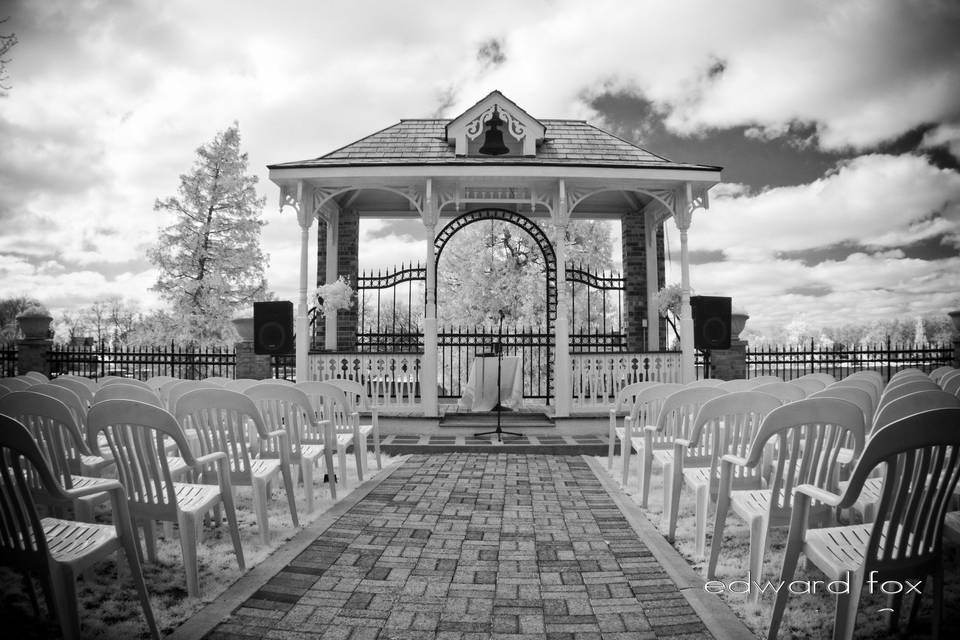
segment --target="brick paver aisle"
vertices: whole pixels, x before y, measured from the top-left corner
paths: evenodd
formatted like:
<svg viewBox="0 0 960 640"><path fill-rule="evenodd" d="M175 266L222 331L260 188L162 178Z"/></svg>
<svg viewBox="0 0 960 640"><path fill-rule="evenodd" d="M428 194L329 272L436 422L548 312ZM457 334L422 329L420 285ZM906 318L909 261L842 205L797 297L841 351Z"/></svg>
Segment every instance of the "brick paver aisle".
<svg viewBox="0 0 960 640"><path fill-rule="evenodd" d="M581 457L507 454L446 453L413 456L358 503L213 631L207 638L277 638L359 640L416 639L471 640L545 638L552 640L710 638L703 624L639 538Z"/></svg>

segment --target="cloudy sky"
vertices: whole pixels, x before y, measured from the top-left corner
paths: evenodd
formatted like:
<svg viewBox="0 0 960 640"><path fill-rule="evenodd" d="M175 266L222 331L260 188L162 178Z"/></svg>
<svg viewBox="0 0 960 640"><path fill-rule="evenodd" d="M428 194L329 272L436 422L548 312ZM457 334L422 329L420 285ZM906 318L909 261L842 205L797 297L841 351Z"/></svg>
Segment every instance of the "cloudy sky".
<svg viewBox="0 0 960 640"><path fill-rule="evenodd" d="M749 313L755 331L783 324L801 314L814 325L943 312L960 307L960 3L944 0L889 2L849 1L670 2L533 0L521 2L254 2L6 0L0 2L3 33L15 32L20 43L8 55L9 94L0 103L0 297L29 293L59 312L118 295L150 308L160 303L149 289L157 276L143 255L166 220L152 210L155 198L173 195L197 148L236 120L267 205L264 238L270 285L281 298L294 298L298 281L299 231L291 212L277 210L278 189L267 180L266 164L315 157L407 117L453 117L496 88L537 118L585 118L673 160L724 166L724 183L713 190L710 211L697 211L691 231L692 279L696 293L730 296ZM400 225L365 226L360 259L366 266L386 266L422 253L422 244ZM679 243L674 233L669 242L678 275Z"/></svg>

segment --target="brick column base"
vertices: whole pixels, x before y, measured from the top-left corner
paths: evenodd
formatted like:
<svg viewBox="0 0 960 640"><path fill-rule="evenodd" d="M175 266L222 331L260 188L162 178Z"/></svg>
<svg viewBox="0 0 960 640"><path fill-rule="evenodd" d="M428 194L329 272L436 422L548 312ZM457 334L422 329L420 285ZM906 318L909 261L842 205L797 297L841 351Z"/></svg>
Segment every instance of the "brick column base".
<svg viewBox="0 0 960 640"><path fill-rule="evenodd" d="M273 375L271 367L271 356L258 354L254 353L254 341L238 341L235 346L236 359L235 378L254 379L260 380L267 379L272 379Z"/></svg>
<svg viewBox="0 0 960 640"><path fill-rule="evenodd" d="M28 338L17 341L17 369L19 376L31 371L37 371L49 377L50 373L50 368L48 354L52 346L53 341L49 339L32 339Z"/></svg>
<svg viewBox="0 0 960 640"><path fill-rule="evenodd" d="M960 336L958 336L953 338L953 353L952 366L955 368L960 368Z"/></svg>
<svg viewBox="0 0 960 640"><path fill-rule="evenodd" d="M730 350L712 350L710 354L711 371L710 377L726 380L741 379L746 378L746 352L747 342L740 340L731 340Z"/></svg>

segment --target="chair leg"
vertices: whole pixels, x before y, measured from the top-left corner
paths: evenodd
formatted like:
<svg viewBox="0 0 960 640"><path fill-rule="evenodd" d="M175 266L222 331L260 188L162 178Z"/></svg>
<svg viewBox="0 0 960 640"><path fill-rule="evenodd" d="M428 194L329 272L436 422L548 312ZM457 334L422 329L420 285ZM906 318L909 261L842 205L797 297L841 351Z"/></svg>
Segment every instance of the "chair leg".
<svg viewBox="0 0 960 640"><path fill-rule="evenodd" d="M625 491L626 491L628 485L632 448L632 443L627 433L621 441L621 456L622 468L621 483Z"/></svg>
<svg viewBox="0 0 960 640"><path fill-rule="evenodd" d="M333 460L333 450L328 447L324 447L324 472L327 476L328 480L328 486L331 498L335 502L337 499L337 489L335 473L335 468Z"/></svg>
<svg viewBox="0 0 960 640"><path fill-rule="evenodd" d="M306 501L306 508L308 513L312 513L314 508L314 488L313 484L315 460L302 458L298 467L298 471L303 481Z"/></svg>
<svg viewBox="0 0 960 640"><path fill-rule="evenodd" d="M259 535L261 544L267 544L269 540L269 528L267 509L267 481L262 478L254 478L252 483L253 505L257 520L259 529Z"/></svg>
<svg viewBox="0 0 960 640"><path fill-rule="evenodd" d="M178 522L180 530L180 542L185 569L188 597L199 597L200 593L199 584L199 572L197 550L197 522L192 516L181 512L178 516Z"/></svg>
<svg viewBox="0 0 960 640"><path fill-rule="evenodd" d="M231 492L225 492L221 491L221 499L228 524L233 545L239 568L241 572L245 571L245 561L241 544L235 508Z"/></svg>
<svg viewBox="0 0 960 640"><path fill-rule="evenodd" d="M366 451L363 440L355 437L353 446L356 465L357 476L358 482L363 482L364 478L363 473L364 467L363 460Z"/></svg>
<svg viewBox="0 0 960 640"><path fill-rule="evenodd" d="M715 514L715 518L713 534L711 541L710 557L708 564L706 577L711 580L715 578L715 571L719 556L723 538L723 533L730 502L730 496L724 492L719 492L717 507Z"/></svg>
<svg viewBox="0 0 960 640"><path fill-rule="evenodd" d="M641 507L648 508L648 502L652 475L653 457L652 451L644 450L641 458L642 490Z"/></svg>
<svg viewBox="0 0 960 640"><path fill-rule="evenodd" d="M672 519L671 509L673 501L672 484L672 480L673 466L672 462L666 462L663 466L663 499L662 503L663 507L663 512L661 518L662 528L669 532L669 523ZM673 539L668 536L668 540L672 543Z"/></svg>
<svg viewBox="0 0 960 640"><path fill-rule="evenodd" d="M54 599L54 607L65 640L81 640L80 627L76 596L76 577L68 567L62 566L51 569L51 588Z"/></svg>
<svg viewBox="0 0 960 640"><path fill-rule="evenodd" d="M21 574L23 587L26 592L27 592L35 617L39 618L41 614L40 611L39 602L30 572L27 570L23 570Z"/></svg>
<svg viewBox="0 0 960 640"><path fill-rule="evenodd" d="M142 524L144 532L144 542L146 549L146 553L148 560L152 563L156 563L157 559L156 548L156 532L155 521L147 519L142 521ZM180 535L182 538L183 532L181 531Z"/></svg>
<svg viewBox="0 0 960 640"><path fill-rule="evenodd" d="M378 420L375 416L373 423L374 427L372 432L372 436L374 440L374 448L378 471L382 470L382 462L380 444L380 437Z"/></svg>
<svg viewBox="0 0 960 640"><path fill-rule="evenodd" d="M296 507L294 488L290 466L287 464L282 464L280 470L287 495L288 504L294 528L299 527L298 513Z"/></svg>
<svg viewBox="0 0 960 640"><path fill-rule="evenodd" d="M942 624L942 612L944 600L943 595L944 583L943 562L937 562L933 571L933 595L934 601L932 627L932 636L934 640L938 640L941 636Z"/></svg>
<svg viewBox="0 0 960 640"><path fill-rule="evenodd" d="M134 585L140 599L144 615L153 640L159 640L160 636L151 605L144 579L136 541L130 535L133 531L127 533L121 533L121 542Z"/></svg>
<svg viewBox="0 0 960 640"><path fill-rule="evenodd" d="M802 545L802 541L796 540L789 540L784 556L780 577L780 585L789 585L795 574ZM789 595L789 588L782 587L776 593L775 601L768 630L767 640L776 640L779 628Z"/></svg>
<svg viewBox="0 0 960 640"><path fill-rule="evenodd" d="M343 482L344 489L349 487L349 482L346 470L346 446L338 446L337 451L338 458L339 474L338 482Z"/></svg>
<svg viewBox="0 0 960 640"><path fill-rule="evenodd" d="M749 544L750 566L750 579L751 583L750 594L750 598L751 602L755 603L759 601L760 591L753 582L762 582L763 572L763 563L766 547L767 519L762 517L753 517L750 522L750 540Z"/></svg>
<svg viewBox="0 0 960 640"><path fill-rule="evenodd" d="M608 441L608 471L612 470L616 439L616 417L612 412L609 418Z"/></svg>
<svg viewBox="0 0 960 640"><path fill-rule="evenodd" d="M709 487L706 485L696 486L696 496L695 533L696 537L695 548L696 557L701 560L705 557L705 540L709 502L708 495Z"/></svg>
<svg viewBox="0 0 960 640"><path fill-rule="evenodd" d="M834 640L852 640L864 575L858 572L847 572L846 578L849 585L849 593L839 593L836 597L836 610L833 636Z"/></svg>

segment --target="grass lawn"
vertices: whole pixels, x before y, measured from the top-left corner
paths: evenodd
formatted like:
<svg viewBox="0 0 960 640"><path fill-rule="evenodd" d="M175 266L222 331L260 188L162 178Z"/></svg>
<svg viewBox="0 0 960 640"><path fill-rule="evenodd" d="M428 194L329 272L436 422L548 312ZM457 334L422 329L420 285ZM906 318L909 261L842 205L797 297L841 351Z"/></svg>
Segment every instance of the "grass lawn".
<svg viewBox="0 0 960 640"><path fill-rule="evenodd" d="M197 598L187 597L179 538L163 539L162 528L158 526L157 563L143 563L145 581L152 600L153 611L162 634L168 634L224 591L241 576L233 549L225 519L219 527L205 527L198 549L201 596ZM92 582L82 579L77 583L81 628L84 638L129 640L150 637L124 558L118 580L116 561L111 559L94 566ZM260 544L250 487L238 487L236 504L239 527L247 569L258 564L297 533L290 518L285 491L274 485L269 507L270 541L266 546ZM0 567L0 578L2 638L45 639L60 636L55 616L45 608L41 595L41 620L35 617L27 595L22 588L20 574ZM334 504L325 486L314 490L314 513L305 513L305 495L302 485L295 488L300 526L311 523ZM347 455L349 487L338 486L338 497L342 499L357 487L354 456ZM383 471L377 472L375 459L371 451L369 477L385 473L404 458L383 455ZM109 508L105 508L104 520L109 521Z"/></svg>
<svg viewBox="0 0 960 640"><path fill-rule="evenodd" d="M814 594L794 594L790 596L779 634L780 639L817 640L832 637L836 597L823 591L821 586L821 592ZM887 629L887 614L877 610L888 607L887 597L879 593L868 596L866 586L859 605L855 637L864 639L915 638L931 638L932 594L925 594L915 628L907 633L906 622L911 602L909 597L905 598L899 634L890 634ZM745 580L749 562L749 529L746 523L731 512L727 518L723 544L718 562L716 579L726 584L738 580ZM942 638L960 638L960 547L945 545L944 560L945 587ZM773 593L763 594L758 605L751 605L746 594L726 591L720 596L758 637L766 637L774 600ZM681 496L676 537L674 545L700 575L705 575L706 561L695 558L694 533L695 529L693 492L686 488ZM787 528L771 530L762 580L778 581L787 537ZM660 468L655 467L649 496L647 518L663 532L667 529L663 521L663 480ZM813 564L804 568L803 556L793 579L805 581L826 580ZM636 457L631 456L632 468L626 492L639 503ZM711 504L708 517L706 553L709 557L715 506ZM622 472L621 457L615 457L610 475L619 483ZM606 469L607 457L596 459Z"/></svg>

